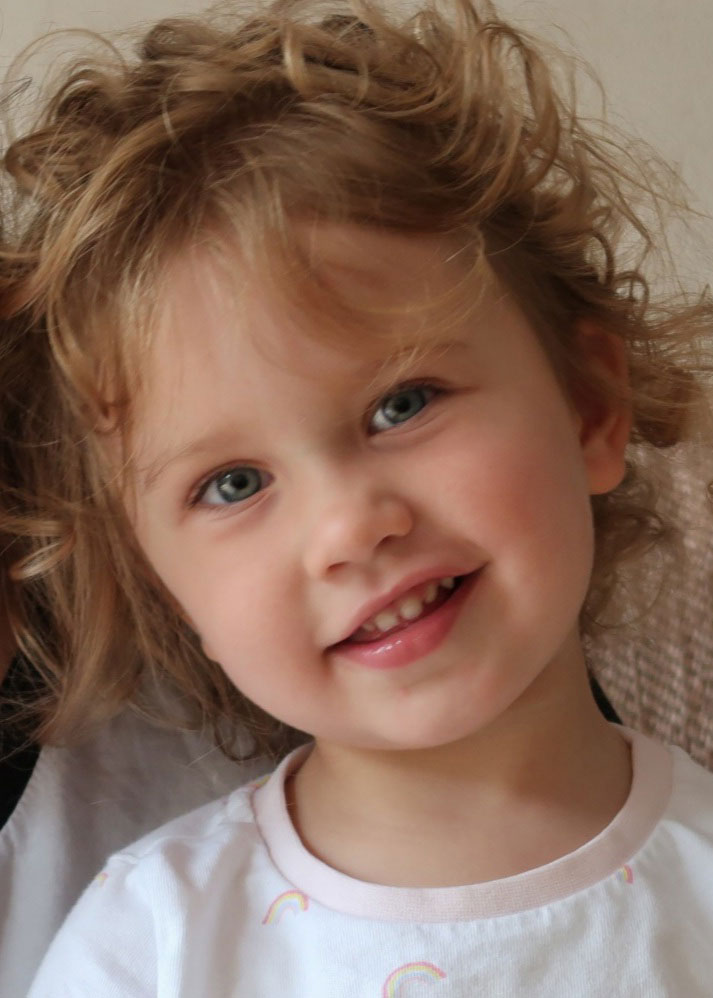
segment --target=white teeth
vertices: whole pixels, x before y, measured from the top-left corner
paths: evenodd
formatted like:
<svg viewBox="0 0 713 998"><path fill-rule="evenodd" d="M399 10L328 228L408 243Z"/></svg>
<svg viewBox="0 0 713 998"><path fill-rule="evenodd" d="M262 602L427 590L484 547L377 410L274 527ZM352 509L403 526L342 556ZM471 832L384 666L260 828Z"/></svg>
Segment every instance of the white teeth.
<svg viewBox="0 0 713 998"><path fill-rule="evenodd" d="M409 620L415 620L423 611L423 604L421 600L414 596L409 596L398 604L398 612L402 619Z"/></svg>
<svg viewBox="0 0 713 998"><path fill-rule="evenodd" d="M420 597L413 594L408 595L391 608L383 610L362 624L360 629L368 633L389 631L403 621L412 621L417 619L423 612L425 605L433 603L436 599L440 589L451 590L455 589L455 577L446 577L436 582L430 582L426 584Z"/></svg>
<svg viewBox="0 0 713 998"><path fill-rule="evenodd" d="M399 622L399 618L395 612L388 610L379 613L372 619L377 629L382 631L386 631L396 626Z"/></svg>

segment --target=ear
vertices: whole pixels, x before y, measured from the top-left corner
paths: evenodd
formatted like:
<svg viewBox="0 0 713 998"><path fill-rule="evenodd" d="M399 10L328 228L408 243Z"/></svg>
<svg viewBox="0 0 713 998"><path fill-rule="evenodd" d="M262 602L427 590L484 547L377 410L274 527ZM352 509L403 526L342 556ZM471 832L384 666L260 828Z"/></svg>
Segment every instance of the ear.
<svg viewBox="0 0 713 998"><path fill-rule="evenodd" d="M625 471L625 451L631 433L632 419L626 350L622 339L591 322L584 321L579 324L577 335L582 368L589 374L573 392L573 401L579 420L580 443L587 473L590 495L603 494L612 490L622 481Z"/></svg>

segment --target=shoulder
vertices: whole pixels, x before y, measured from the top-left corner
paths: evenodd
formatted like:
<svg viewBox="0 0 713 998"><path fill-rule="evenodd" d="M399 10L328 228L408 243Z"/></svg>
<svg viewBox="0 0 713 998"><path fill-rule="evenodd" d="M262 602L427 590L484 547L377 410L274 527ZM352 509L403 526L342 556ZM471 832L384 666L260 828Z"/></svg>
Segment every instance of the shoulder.
<svg viewBox="0 0 713 998"><path fill-rule="evenodd" d="M148 878L152 870L164 878L169 868L184 880L199 871L222 861L227 849L233 862L239 862L240 855L259 846L261 838L256 826L252 805L252 796L256 783L251 782L218 799L203 805L160 826L114 854L98 877L101 883L122 870L126 876L132 870L136 870L142 878Z"/></svg>
<svg viewBox="0 0 713 998"><path fill-rule="evenodd" d="M713 847L713 773L696 762L680 748L672 746L671 751L673 762L672 785L672 793L667 815L668 820L675 824L679 824L709 838Z"/></svg>
<svg viewBox="0 0 713 998"><path fill-rule="evenodd" d="M628 820L633 818L644 839L661 827L686 826L699 829L702 834L709 836L713 845L713 774L694 760L680 747L666 744L660 740L630 729L621 728L622 733L631 746L634 776L631 792L625 808Z"/></svg>
<svg viewBox="0 0 713 998"><path fill-rule="evenodd" d="M126 710L77 745L65 748L47 747L42 750L36 767L6 827L12 837L17 824L26 833L29 814L52 815L53 837L57 834L60 821L66 824L65 844L77 844L77 861L86 857L82 870L84 883L106 857L159 825L232 791L266 768L264 760L242 764L228 760L207 738L195 733L161 729Z"/></svg>
<svg viewBox="0 0 713 998"><path fill-rule="evenodd" d="M656 819L632 860L638 864L640 872L648 871L659 897L666 897L669 906L682 901L691 910L701 901L701 911L705 910L705 924L710 926L713 914L708 887L713 871L713 774L696 762L680 747L664 745L638 734L636 740L640 757L644 752L648 763L639 783L638 810L642 815L650 804L655 804L655 786L667 786L667 792L659 799L662 805ZM704 884L705 898L697 898Z"/></svg>
<svg viewBox="0 0 713 998"><path fill-rule="evenodd" d="M204 919L207 902L220 904L222 894L241 895L245 866L265 859L263 846L254 821L251 800L254 787L251 783L237 791L173 820L113 855L86 889L70 913L45 956L30 993L31 998L77 995L117 996L129 994L138 998L155 996L158 977L171 967L177 941L183 940L189 926L195 927Z"/></svg>
<svg viewBox="0 0 713 998"><path fill-rule="evenodd" d="M29 782L7 823L0 832L0 994L24 994L44 952L77 898L108 857L146 835L151 829L218 798L244 783L257 771L265 771L266 761L241 765L229 760L199 734L163 730L126 711L97 731L91 738L72 748L43 748ZM94 891L95 881L89 889L99 910L111 892ZM128 873L131 863L120 864Z"/></svg>
<svg viewBox="0 0 713 998"><path fill-rule="evenodd" d="M44 748L23 794L0 835L0 910L7 919L27 921L27 897L20 889L21 881L34 882L39 870L50 874L53 885L51 920L45 909L37 912L37 898L32 899L32 924L46 926L43 930L52 932L107 856L118 851L156 827L217 798L245 782L256 768L232 763L198 736L155 728L138 717L125 713L104 726L90 739L72 748Z"/></svg>

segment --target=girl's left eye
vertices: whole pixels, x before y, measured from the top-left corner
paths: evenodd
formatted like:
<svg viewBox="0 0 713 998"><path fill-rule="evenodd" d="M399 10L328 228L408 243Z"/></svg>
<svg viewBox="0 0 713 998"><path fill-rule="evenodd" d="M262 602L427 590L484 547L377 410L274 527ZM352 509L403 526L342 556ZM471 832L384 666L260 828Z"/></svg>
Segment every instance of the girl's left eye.
<svg viewBox="0 0 713 998"><path fill-rule="evenodd" d="M260 469L249 466L237 466L218 473L206 481L200 488L192 501L192 505L221 506L242 503L262 490L269 482L269 476Z"/></svg>
<svg viewBox="0 0 713 998"><path fill-rule="evenodd" d="M369 421L369 430L377 433L394 427L411 419L427 406L438 393L438 389L432 385L415 385L402 388L384 397L375 409Z"/></svg>

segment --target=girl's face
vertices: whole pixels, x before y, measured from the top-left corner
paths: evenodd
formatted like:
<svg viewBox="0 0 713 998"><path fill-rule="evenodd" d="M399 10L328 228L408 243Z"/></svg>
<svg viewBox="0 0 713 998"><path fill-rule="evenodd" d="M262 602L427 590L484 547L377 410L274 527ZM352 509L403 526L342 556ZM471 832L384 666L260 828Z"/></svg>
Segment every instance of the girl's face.
<svg viewBox="0 0 713 998"><path fill-rule="evenodd" d="M526 690L570 673L581 663L576 621L588 587L593 549L589 493L611 489L622 474L621 452L609 451L564 395L534 332L507 295L494 289L484 294L475 313L450 326L436 347L410 360L408 345L419 346L418 329L409 337L408 316L394 312L394 339L367 337L360 352L306 335L258 282L236 292L236 281L197 252L174 267L138 423L135 528L145 553L214 658L243 692L268 712L324 741L363 748L427 748L465 738L507 713ZM351 263L362 270L357 287L366 304L388 305L445 294L460 272L443 247L419 238L324 230L320 246L344 281Z"/></svg>

